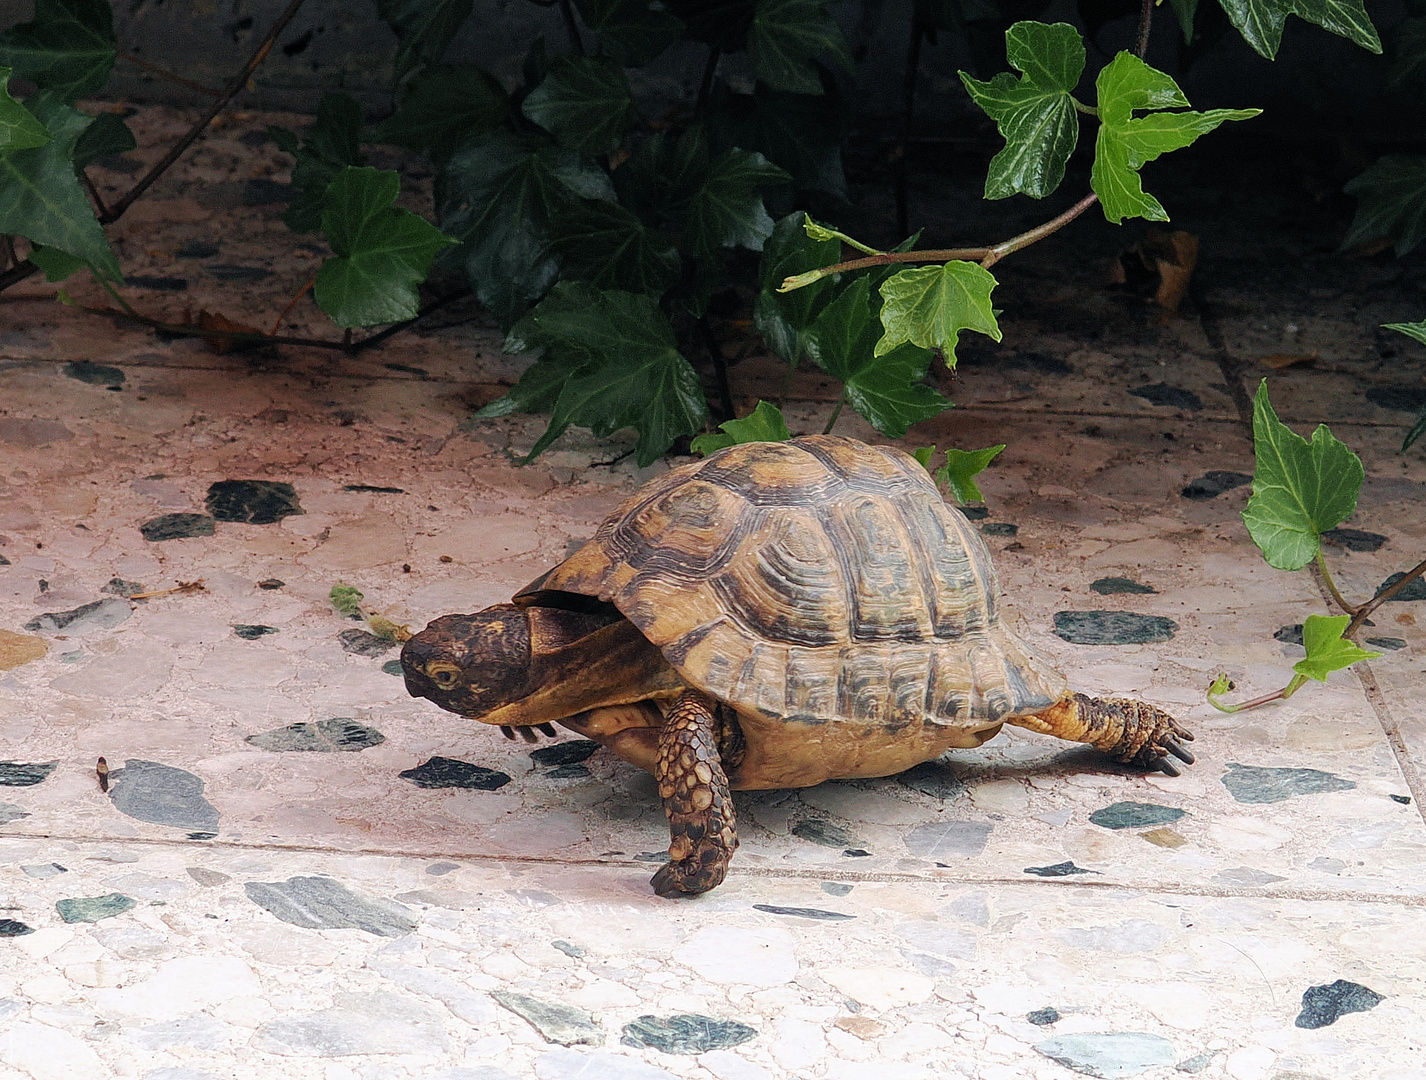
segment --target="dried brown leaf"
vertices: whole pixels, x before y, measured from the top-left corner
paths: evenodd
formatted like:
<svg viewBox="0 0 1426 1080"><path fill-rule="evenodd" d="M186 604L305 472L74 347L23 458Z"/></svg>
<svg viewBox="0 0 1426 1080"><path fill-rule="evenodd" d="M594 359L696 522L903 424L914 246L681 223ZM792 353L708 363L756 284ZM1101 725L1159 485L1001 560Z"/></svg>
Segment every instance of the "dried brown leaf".
<svg viewBox="0 0 1426 1080"><path fill-rule="evenodd" d="M203 335L203 339L210 349L219 354L253 347L257 343L244 341L227 336L231 334L245 334L262 335L263 331L254 327L236 322L219 313L199 310L196 326L201 331L220 331L215 335Z"/></svg>
<svg viewBox="0 0 1426 1080"><path fill-rule="evenodd" d="M1312 365L1318 358L1316 354L1299 354L1277 353L1258 358L1256 362L1275 370L1281 370L1297 365Z"/></svg>

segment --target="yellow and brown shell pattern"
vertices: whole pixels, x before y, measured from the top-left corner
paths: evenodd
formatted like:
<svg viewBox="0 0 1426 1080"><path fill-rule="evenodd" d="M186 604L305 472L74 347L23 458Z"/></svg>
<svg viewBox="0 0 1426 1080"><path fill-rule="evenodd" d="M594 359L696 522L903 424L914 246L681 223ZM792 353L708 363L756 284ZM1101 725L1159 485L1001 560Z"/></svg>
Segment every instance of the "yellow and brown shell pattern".
<svg viewBox="0 0 1426 1080"><path fill-rule="evenodd" d="M692 684L740 711L804 722L846 722L892 729L935 725L972 728L1046 707L1064 694L1065 680L1002 624L997 613L998 582L987 548L964 516L944 502L927 471L898 449L835 436L807 436L782 443L741 444L668 472L621 505L588 543L534 587L590 595L614 603Z"/></svg>

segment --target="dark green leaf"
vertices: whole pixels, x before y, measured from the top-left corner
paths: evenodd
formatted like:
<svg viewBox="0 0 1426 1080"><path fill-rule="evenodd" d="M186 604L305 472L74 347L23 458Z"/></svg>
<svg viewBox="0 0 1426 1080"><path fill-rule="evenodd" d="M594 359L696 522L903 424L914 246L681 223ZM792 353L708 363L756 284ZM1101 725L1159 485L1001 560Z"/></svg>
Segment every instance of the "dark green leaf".
<svg viewBox="0 0 1426 1080"><path fill-rule="evenodd" d="M1252 538L1269 564L1278 569L1298 570L1310 563L1320 551L1319 534L1343 522L1354 510L1365 472L1358 456L1319 424L1308 443L1280 421L1270 403L1266 378L1260 384L1254 403L1254 443L1256 466L1253 481L1253 493L1242 516Z"/></svg>
<svg viewBox="0 0 1426 1080"><path fill-rule="evenodd" d="M902 270L888 278L879 286L884 303L879 316L886 331L876 345L876 355L884 355L906 342L928 349L940 348L950 367L955 368L959 331L969 328L999 342L1002 336L989 297L997 282L989 272L975 263L953 261L939 266L928 266Z"/></svg>
<svg viewBox="0 0 1426 1080"><path fill-rule="evenodd" d="M83 260L52 247L33 245L28 258L44 273L47 282L55 283L66 280L75 273L85 268L88 264Z"/></svg>
<svg viewBox="0 0 1426 1080"><path fill-rule="evenodd" d="M1392 50L1392 60L1387 75L1388 86L1399 87L1408 83L1421 81L1426 74L1426 17L1417 17L1404 20L1393 33Z"/></svg>
<svg viewBox="0 0 1426 1080"><path fill-rule="evenodd" d="M630 124L633 106L628 80L621 65L613 59L566 55L553 59L543 81L526 96L521 109L525 116L551 133L564 145L584 153L606 153L616 148Z"/></svg>
<svg viewBox="0 0 1426 1080"><path fill-rule="evenodd" d="M706 132L701 126L693 126L676 138L668 133L657 133L639 143L626 161L613 172L612 181L621 203L637 212L647 224L682 228L689 202L707 180L710 157Z"/></svg>
<svg viewBox="0 0 1426 1080"><path fill-rule="evenodd" d="M1426 320L1415 323L1401 323L1383 324L1383 328L1390 329L1401 333L1426 346Z"/></svg>
<svg viewBox="0 0 1426 1080"><path fill-rule="evenodd" d="M824 308L806 335L806 351L821 368L844 383L848 400L877 430L893 438L901 437L910 425L944 411L952 404L934 389L921 383L934 356L929 349L906 343L880 354L876 350L881 328L871 299L870 280L862 275Z"/></svg>
<svg viewBox="0 0 1426 1080"><path fill-rule="evenodd" d="M1157 199L1143 191L1138 169L1164 153L1184 147L1228 120L1246 120L1259 114L1261 110L1213 110L1206 112L1156 112L1135 119L1133 112L1186 107L1188 103L1174 80L1128 52L1121 52L1100 73L1096 81L1100 124L1090 182L1109 221L1117 224L1127 216L1166 221L1169 217Z"/></svg>
<svg viewBox="0 0 1426 1080"><path fill-rule="evenodd" d="M700 435L692 441L690 449L695 453L708 455L729 446L753 442L775 442L786 441L792 437L781 411L775 406L761 399L753 412L745 418L730 420L720 424L720 433Z"/></svg>
<svg viewBox="0 0 1426 1080"><path fill-rule="evenodd" d="M418 307L417 287L426 277L433 259L442 248L456 243L418 215L393 205L400 191L398 173L370 168L347 167L337 174L327 191L321 226L336 257L325 260L316 277L313 298L337 325L345 328L397 322L415 317Z"/></svg>
<svg viewBox="0 0 1426 1080"><path fill-rule="evenodd" d="M1411 447L1426 431L1426 406L1421 411L1416 418L1404 439L1401 448L1403 453Z"/></svg>
<svg viewBox="0 0 1426 1080"><path fill-rule="evenodd" d="M111 281L122 281L121 270L71 163L75 143L93 120L63 103L56 91L44 90L29 96L24 106L49 133L51 140L44 145L0 153L0 234L22 235L34 243L49 246L80 259Z"/></svg>
<svg viewBox="0 0 1426 1080"><path fill-rule="evenodd" d="M808 216L802 211L796 211L778 221L764 246L759 270L760 290L754 309L754 323L771 350L795 366L805 351L805 333L831 298L834 284L830 276L793 292L779 293L776 289L786 277L834 264L840 257L840 243L835 240L815 240L808 236L803 225Z"/></svg>
<svg viewBox="0 0 1426 1080"><path fill-rule="evenodd" d="M826 54L850 71L853 67L850 51L840 27L825 9L823 0L756 0L751 28L748 38L748 51L756 77L774 89L803 94L820 94L822 86L813 59Z"/></svg>
<svg viewBox="0 0 1426 1080"><path fill-rule="evenodd" d="M518 137L502 130L467 139L451 154L442 180L441 230L462 240L462 247L451 255L464 269L477 297L506 328L511 325L550 287L558 273L558 261L550 254L551 224L556 214L579 197L613 199L607 176L571 151L538 138Z"/></svg>
<svg viewBox="0 0 1426 1080"><path fill-rule="evenodd" d="M109 0L35 0L33 21L13 26L0 35L0 63L13 68L15 74L31 81L40 89L51 90L66 102L93 95L105 85L116 56L116 45Z"/></svg>
<svg viewBox="0 0 1426 1080"><path fill-rule="evenodd" d="M945 483L960 504L983 501L983 496L973 478L987 467L998 454L1005 449L1005 443L972 451L964 451L954 448L947 449L947 461L933 474L938 483Z"/></svg>
<svg viewBox="0 0 1426 1080"><path fill-rule="evenodd" d="M372 131L373 139L407 147L425 154L437 163L443 162L458 143L468 135L485 133L500 126L507 117L507 97L501 85L485 71L472 65L442 65L423 72L411 81L402 97L400 108Z"/></svg>
<svg viewBox="0 0 1426 1080"><path fill-rule="evenodd" d="M681 262L677 248L662 235L646 227L635 214L616 203L599 200L582 200L557 214L553 227L552 250L561 257L563 277L587 280L600 288L646 293L657 300L679 279Z"/></svg>
<svg viewBox="0 0 1426 1080"><path fill-rule="evenodd" d="M1404 256L1426 238L1426 156L1410 155L1385 155L1371 167L1344 185L1344 191L1357 197L1358 205L1355 217L1341 246L1346 248L1387 237L1394 237L1396 255Z"/></svg>
<svg viewBox="0 0 1426 1080"><path fill-rule="evenodd" d="M1024 74L1018 79L1003 71L988 82L979 82L963 71L959 74L971 97L994 120L1007 145L992 159L983 192L987 199L1001 199L1020 192L1039 199L1055 190L1062 180L1066 163L1077 142L1079 129L1077 113L1070 94L1080 80L1085 62L1085 51L1079 32L1063 23L1018 22L1006 32L1007 57L1011 65Z"/></svg>
<svg viewBox="0 0 1426 1080"><path fill-rule="evenodd" d="M763 204L760 189L787 182L788 174L770 163L759 153L741 150L731 150L713 159L709 165L706 180L689 200L685 233L689 249L694 255L712 255L722 247L741 246L759 252L773 229L773 223Z"/></svg>
<svg viewBox="0 0 1426 1080"><path fill-rule="evenodd" d="M755 10L755 0L665 0L665 7L685 23L687 37L720 49L725 53L737 52L746 48Z"/></svg>
<svg viewBox="0 0 1426 1080"><path fill-rule="evenodd" d="M1380 657L1382 653L1363 650L1353 642L1341 636L1350 622L1350 615L1322 616L1313 614L1306 617L1303 626L1303 644L1307 653L1306 657L1295 664L1293 670L1297 673L1324 683L1331 672L1343 669L1359 661Z"/></svg>
<svg viewBox="0 0 1426 1080"><path fill-rule="evenodd" d="M641 467L653 463L680 435L695 433L706 421L707 411L698 375L678 351L666 317L648 296L621 292L599 291L584 282L561 282L534 310L512 329L506 344L507 352L544 348L542 390L526 397L549 398L548 364L561 363L567 373L554 403L549 427L524 460L530 461L544 450L571 424L588 427L601 438L623 428L634 427L639 434L635 457Z"/></svg>
<svg viewBox="0 0 1426 1080"><path fill-rule="evenodd" d="M601 50L624 66L639 66L652 60L681 37L684 29L683 23L655 0L574 0L584 22L597 33Z"/></svg>
<svg viewBox="0 0 1426 1080"><path fill-rule="evenodd" d="M1252 48L1267 59L1274 59L1281 40L1283 28L1289 15L1296 15L1375 53L1382 52L1379 37L1363 5L1363 0L1218 0L1230 21Z"/></svg>
<svg viewBox="0 0 1426 1080"><path fill-rule="evenodd" d="M447 47L472 11L472 0L377 0L378 15L388 23L399 40L394 62L397 82L415 67L439 63Z"/></svg>
<svg viewBox="0 0 1426 1080"><path fill-rule="evenodd" d="M49 142L51 137L48 131L22 104L11 97L8 91L8 83L11 73L9 68L0 66L0 151L20 150L42 146Z"/></svg>
<svg viewBox="0 0 1426 1080"><path fill-rule="evenodd" d="M1172 6L1181 28L1185 44L1192 43L1194 36L1194 24L1199 0L1170 0Z"/></svg>
<svg viewBox="0 0 1426 1080"><path fill-rule="evenodd" d="M321 227L326 190L334 179L344 168L362 165L365 159L360 151L362 112L360 104L349 96L338 93L327 93L319 100L316 121L308 130L300 147L293 149L296 137L286 129L269 127L269 134L283 151L296 157L291 179L297 194L282 217L292 231L302 233L314 231Z"/></svg>
<svg viewBox="0 0 1426 1080"><path fill-rule="evenodd" d="M758 152L790 174L798 191L820 190L844 201L848 196L841 154L841 142L849 127L851 108L835 91L835 83L827 94L812 95L784 93L758 82L752 94L733 93L726 84L719 82L710 100L708 115L716 149L720 151L737 147Z"/></svg>
<svg viewBox="0 0 1426 1080"><path fill-rule="evenodd" d="M97 115L77 141L72 156L75 169L82 169L101 158L125 153L136 148L137 142L132 132L117 113L102 112Z"/></svg>

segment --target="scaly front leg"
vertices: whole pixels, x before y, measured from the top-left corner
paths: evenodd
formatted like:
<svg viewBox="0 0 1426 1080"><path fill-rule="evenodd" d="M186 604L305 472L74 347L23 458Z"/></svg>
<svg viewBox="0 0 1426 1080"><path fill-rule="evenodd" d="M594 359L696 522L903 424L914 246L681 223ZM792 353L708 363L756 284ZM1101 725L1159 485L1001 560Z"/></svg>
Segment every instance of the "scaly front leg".
<svg viewBox="0 0 1426 1080"><path fill-rule="evenodd" d="M675 702L663 720L654 773L671 827L670 860L650 881L658 896L695 895L711 890L724 880L729 862L738 845L734 812L727 778L720 760L712 700L698 691L686 690Z"/></svg>
<svg viewBox="0 0 1426 1080"><path fill-rule="evenodd" d="M1181 774L1169 754L1190 765L1196 759L1178 740L1192 741L1194 736L1165 711L1146 703L1127 699L1098 699L1074 692L1039 713L1009 719L1005 722L1071 741L1087 743L1110 754L1118 761L1137 764L1149 770L1159 769L1172 777Z"/></svg>

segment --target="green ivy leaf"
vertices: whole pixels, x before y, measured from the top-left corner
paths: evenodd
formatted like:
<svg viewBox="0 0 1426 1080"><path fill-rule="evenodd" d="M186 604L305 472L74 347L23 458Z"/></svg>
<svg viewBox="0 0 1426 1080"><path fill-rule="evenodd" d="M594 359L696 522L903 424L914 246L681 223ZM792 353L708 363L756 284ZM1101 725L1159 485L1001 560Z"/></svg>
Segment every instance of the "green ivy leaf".
<svg viewBox="0 0 1426 1080"><path fill-rule="evenodd" d="M618 146L630 123L633 110L632 94L623 67L611 58L564 55L551 60L545 79L526 96L521 109L525 116L554 135L559 142L579 152L593 154L610 152Z"/></svg>
<svg viewBox="0 0 1426 1080"><path fill-rule="evenodd" d="M1194 37L1196 11L1197 13L1198 0L1170 0L1181 29L1185 44L1192 44Z"/></svg>
<svg viewBox="0 0 1426 1080"><path fill-rule="evenodd" d="M1319 534L1341 523L1353 512L1365 472L1359 457L1320 424L1308 443L1280 421L1270 403L1266 378L1260 384L1254 403L1254 444L1256 464L1251 497L1242 515L1252 538L1269 564L1278 569L1298 570L1310 563L1320 551Z"/></svg>
<svg viewBox="0 0 1426 1080"><path fill-rule="evenodd" d="M101 158L125 153L138 147L132 132L117 113L102 112L97 115L77 141L73 153L73 164L76 169L82 169Z"/></svg>
<svg viewBox="0 0 1426 1080"><path fill-rule="evenodd" d="M47 282L55 283L64 281L77 272L89 265L83 260L52 247L32 245L29 259L44 272Z"/></svg>
<svg viewBox="0 0 1426 1080"><path fill-rule="evenodd" d="M1395 237L1395 250L1398 257L1404 256L1426 238L1426 155L1385 155L1371 167L1344 185L1343 191L1358 198L1358 206L1355 217L1342 242L1343 249L1386 237Z"/></svg>
<svg viewBox="0 0 1426 1080"><path fill-rule="evenodd" d="M575 0L575 4L587 26L597 34L601 50L624 66L640 66L651 61L682 36L684 28L683 22L653 0Z"/></svg>
<svg viewBox="0 0 1426 1080"><path fill-rule="evenodd" d="M45 127L18 101L8 93L8 83L12 69L0 65L0 151L20 150L43 146L50 141L51 136Z"/></svg>
<svg viewBox="0 0 1426 1080"><path fill-rule="evenodd" d="M1400 450L1404 453L1426 432L1426 407L1423 407L1404 439Z"/></svg>
<svg viewBox="0 0 1426 1080"><path fill-rule="evenodd" d="M968 329L981 333L998 342L1002 337L989 297L997 282L987 270L974 263L951 261L943 265L912 268L899 271L882 283L880 289L884 302L880 316L885 332L875 347L875 355L882 356L907 341L923 348L939 348L952 369L956 363L955 351L961 330Z"/></svg>
<svg viewBox="0 0 1426 1080"><path fill-rule="evenodd" d="M486 71L472 65L439 65L424 71L408 84L398 110L372 130L372 140L408 147L422 153L438 164L443 163L457 144L468 135L489 132L505 122L508 111L507 96L498 81Z"/></svg>
<svg viewBox="0 0 1426 1080"><path fill-rule="evenodd" d="M508 335L505 351L520 352L543 347L545 355L536 362L532 388L517 384L510 396L541 404L553 398L550 425L523 461L528 463L546 449L572 424L590 428L600 438L625 427L637 429L636 459L641 468L654 462L680 435L696 433L706 421L707 409L698 375L677 349L672 329L659 307L646 295L598 290L585 282L561 282Z"/></svg>
<svg viewBox="0 0 1426 1080"><path fill-rule="evenodd" d="M1419 82L1426 74L1426 16L1405 19L1396 29L1393 35L1391 63L1387 73L1387 85L1393 87L1401 87L1414 82Z"/></svg>
<svg viewBox="0 0 1426 1080"><path fill-rule="evenodd" d="M707 179L710 156L706 131L701 125L694 125L677 137L661 132L639 142L627 160L612 173L612 181L620 202L634 211L649 225L682 229L689 202Z"/></svg>
<svg viewBox="0 0 1426 1080"><path fill-rule="evenodd" d="M52 91L65 102L94 95L105 85L116 56L117 45L113 28L112 13L108 0L35 0L33 21L13 26L0 35L0 63L13 68L14 73L34 83L39 89Z"/></svg>
<svg viewBox="0 0 1426 1080"><path fill-rule="evenodd" d="M41 90L30 96L24 106L51 136L45 145L0 152L0 234L20 235L37 244L52 247L81 260L110 281L122 282L121 270L71 163L74 145L93 120L64 103L55 90Z"/></svg>
<svg viewBox="0 0 1426 1080"><path fill-rule="evenodd" d="M273 125L267 131L281 151L296 158L291 177L296 194L283 216L284 223L295 233L312 232L321 227L326 195L329 185L344 168L363 165L365 159L360 150L362 111L360 104L346 94L326 93L319 101L315 123L308 130L299 147L297 136L288 130Z"/></svg>
<svg viewBox="0 0 1426 1080"><path fill-rule="evenodd" d="M950 447L946 452L948 460L933 474L937 482L946 484L958 502L964 503L985 501L973 478L987 467L994 458L1005 449L1006 443L973 451L964 451Z"/></svg>
<svg viewBox="0 0 1426 1080"><path fill-rule="evenodd" d="M760 153L734 149L711 160L705 181L688 202L685 236L689 250L696 256L716 254L723 247L740 246L756 251L762 250L765 240L773 232L773 222L766 210L760 193L762 188L784 183L789 179L788 174L770 163Z"/></svg>
<svg viewBox="0 0 1426 1080"><path fill-rule="evenodd" d="M1274 59L1280 43L1284 26L1289 15L1296 15L1333 33L1346 38L1373 53L1382 52L1380 39L1363 5L1363 0L1218 0L1231 23L1254 50L1269 60Z"/></svg>
<svg viewBox="0 0 1426 1080"><path fill-rule="evenodd" d="M806 351L818 366L844 383L848 400L879 432L899 439L910 425L938 414L952 405L939 392L921 382L934 356L930 349L906 343L883 353L877 351L877 339L882 332L873 303L869 276L860 276L825 307L805 335Z"/></svg>
<svg viewBox="0 0 1426 1080"><path fill-rule="evenodd" d="M477 297L506 328L512 325L553 283L558 273L558 260L550 253L551 223L559 212L580 197L614 199L606 174L571 151L539 138L521 137L501 130L466 139L452 154L442 176L441 229L462 241L462 248L451 251L452 262L463 267Z"/></svg>
<svg viewBox="0 0 1426 1080"><path fill-rule="evenodd" d="M756 0L747 47L756 77L774 89L803 94L821 94L822 83L813 60L820 55L828 55L849 72L854 67L848 45L840 27L826 10L823 0Z"/></svg>
<svg viewBox="0 0 1426 1080"><path fill-rule="evenodd" d="M1007 145L991 160L983 194L988 199L1001 199L1020 192L1039 199L1053 192L1062 180L1066 163L1077 143L1080 126L1071 93L1080 80L1087 56L1078 30L1069 25L1024 21L1014 24L1006 33L1007 57L1011 65L1024 74L1018 79L1003 71L987 82L978 81L963 71L959 75L971 97L995 122Z"/></svg>
<svg viewBox="0 0 1426 1080"><path fill-rule="evenodd" d="M390 323L415 318L418 308L417 286L425 279L435 255L444 247L457 243L417 214L394 206L400 188L398 173L366 167L347 167L337 174L327 191L321 226L336 257L324 261L314 283L314 299L337 325L345 328Z"/></svg>
<svg viewBox="0 0 1426 1080"><path fill-rule="evenodd" d="M719 425L721 433L700 435L691 442L691 451L706 456L729 446L754 442L779 442L788 440L792 437L781 411L775 406L760 399L753 412L745 418L726 421Z"/></svg>
<svg viewBox="0 0 1426 1080"><path fill-rule="evenodd" d="M840 256L840 243L834 239L817 240L809 236L803 226L812 220L801 210L779 219L764 246L759 269L760 291L754 307L754 324L771 350L794 366L799 363L805 350L805 333L831 298L835 286L831 278L824 278L806 287L786 293L776 291L785 277L835 264Z"/></svg>
<svg viewBox="0 0 1426 1080"><path fill-rule="evenodd" d="M1331 672L1343 669L1359 661L1380 657L1382 653L1363 650L1353 642L1341 636L1350 622L1350 615L1322 616L1313 614L1306 617L1303 626L1303 642L1307 655L1295 664L1293 670L1300 675L1325 683Z"/></svg>
<svg viewBox="0 0 1426 1080"><path fill-rule="evenodd" d="M399 40L394 61L395 77L398 82L415 67L439 63L449 44L471 13L473 0L377 0L378 15L389 24Z"/></svg>
<svg viewBox="0 0 1426 1080"><path fill-rule="evenodd" d="M846 202L848 194L841 154L841 143L850 126L851 107L836 91L814 95L789 93L772 89L764 83L756 84L752 94L735 93L721 80L710 97L708 115L716 149L723 150L737 147L758 152L791 175L794 186L800 191L820 191Z"/></svg>
<svg viewBox="0 0 1426 1080"><path fill-rule="evenodd" d="M1127 216L1167 222L1168 216L1157 199L1143 191L1138 170L1164 153L1185 147L1227 120L1246 120L1259 114L1262 110L1213 110L1206 112L1156 112L1135 119L1133 112L1185 107L1189 104L1172 78L1127 52L1121 52L1100 73L1096 81L1100 126L1090 184L1100 199L1106 219L1117 224Z"/></svg>
<svg viewBox="0 0 1426 1080"><path fill-rule="evenodd" d="M559 213L554 222L551 249L561 257L562 277L587 280L600 288L648 294L657 300L680 278L681 261L677 248L666 237L646 227L634 213L616 203L599 200L582 200Z"/></svg>
<svg viewBox="0 0 1426 1080"><path fill-rule="evenodd" d="M1416 323L1401 323L1383 324L1383 328L1390 329L1401 333L1426 346L1426 319Z"/></svg>
<svg viewBox="0 0 1426 1080"><path fill-rule="evenodd" d="M756 0L664 0L665 7L685 23L687 38L717 47L724 53L738 52L746 48L756 9Z"/></svg>

